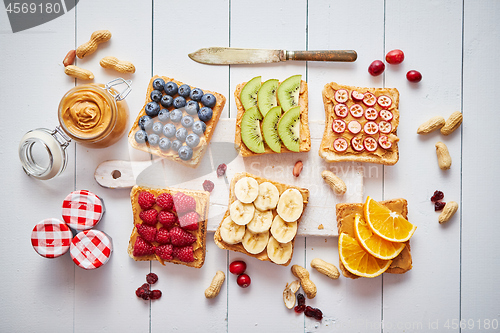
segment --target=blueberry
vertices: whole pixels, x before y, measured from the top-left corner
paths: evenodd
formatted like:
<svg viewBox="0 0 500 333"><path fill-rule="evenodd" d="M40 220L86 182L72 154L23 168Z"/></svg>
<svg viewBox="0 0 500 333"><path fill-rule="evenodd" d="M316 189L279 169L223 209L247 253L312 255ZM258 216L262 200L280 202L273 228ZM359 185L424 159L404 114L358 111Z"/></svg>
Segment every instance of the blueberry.
<svg viewBox="0 0 500 333"><path fill-rule="evenodd" d="M182 111L178 109L175 109L170 112L170 120L175 123L181 122L180 121L182 117Z"/></svg>
<svg viewBox="0 0 500 333"><path fill-rule="evenodd" d="M206 124L202 121L195 121L192 127L192 131L199 136L203 136L206 129Z"/></svg>
<svg viewBox="0 0 500 333"><path fill-rule="evenodd" d="M175 98L173 102L173 106L176 108L181 108L186 106L186 99L184 97L180 96L179 96Z"/></svg>
<svg viewBox="0 0 500 333"><path fill-rule="evenodd" d="M153 81L152 85L155 90L159 90L160 91L164 90L164 87L165 83L163 79L159 78L158 78Z"/></svg>
<svg viewBox="0 0 500 333"><path fill-rule="evenodd" d="M182 126L186 127L187 128L192 127L192 126L194 122L194 118L189 115L184 115L186 116L182 117L181 122Z"/></svg>
<svg viewBox="0 0 500 333"><path fill-rule="evenodd" d="M182 148L182 142L178 140L174 140L173 142L172 140L172 144L171 148L176 151L178 151L181 146Z"/></svg>
<svg viewBox="0 0 500 333"><path fill-rule="evenodd" d="M198 111L200 108L198 102L194 101L195 100L191 100L189 101L188 101L185 107L186 112L191 115L196 115Z"/></svg>
<svg viewBox="0 0 500 333"><path fill-rule="evenodd" d="M135 135L135 139L137 143L144 143L148 140L147 133L143 130L138 130Z"/></svg>
<svg viewBox="0 0 500 333"><path fill-rule="evenodd" d="M164 151L165 151L169 150L172 144L168 138L163 137L163 138L160 139L159 144L159 148Z"/></svg>
<svg viewBox="0 0 500 333"><path fill-rule="evenodd" d="M208 94L204 94L201 99L201 102L204 106L212 108L214 107L216 103L216 99L214 95L212 94L206 93Z"/></svg>
<svg viewBox="0 0 500 333"><path fill-rule="evenodd" d="M182 84L178 89L178 94L186 98L190 96L191 88L186 84Z"/></svg>
<svg viewBox="0 0 500 333"><path fill-rule="evenodd" d="M166 83L164 87L165 92L169 95L172 96L176 95L178 92L178 86L175 82L169 81L171 82Z"/></svg>
<svg viewBox="0 0 500 333"><path fill-rule="evenodd" d="M169 95L163 95L160 101L160 103L163 107L167 108L173 105L173 97Z"/></svg>
<svg viewBox="0 0 500 333"><path fill-rule="evenodd" d="M156 102L160 102L160 101L162 97L162 92L159 90L153 90L150 95L151 99Z"/></svg>
<svg viewBox="0 0 500 333"><path fill-rule="evenodd" d="M157 146L159 143L159 139L160 139L158 135L156 134L149 134L148 137L148 141L151 146Z"/></svg>
<svg viewBox="0 0 500 333"><path fill-rule="evenodd" d="M186 138L186 143L189 147L194 148L200 143L200 138L197 134L191 133Z"/></svg>
<svg viewBox="0 0 500 333"><path fill-rule="evenodd" d="M161 122L165 123L169 121L170 119L170 112L166 109L161 109L158 114L158 118Z"/></svg>
<svg viewBox="0 0 500 333"><path fill-rule="evenodd" d="M179 148L178 152L179 156L182 160L186 161L191 159L193 155L193 151L190 147L186 146L183 146Z"/></svg>
<svg viewBox="0 0 500 333"><path fill-rule="evenodd" d="M151 129L153 125L153 121L151 117L147 115L144 115L139 119L138 124L141 129L147 131L151 130Z"/></svg>
<svg viewBox="0 0 500 333"><path fill-rule="evenodd" d="M199 88L194 88L196 89L191 90L190 97L192 100L196 101L200 101L203 95L203 91Z"/></svg>
<svg viewBox="0 0 500 333"><path fill-rule="evenodd" d="M213 113L212 109L209 107L202 107L198 112L199 119L205 122L209 121L212 117Z"/></svg>
<svg viewBox="0 0 500 333"><path fill-rule="evenodd" d="M159 111L160 111L160 106L158 103L153 101L148 103L145 108L145 111L148 116L153 117L157 116Z"/></svg>
<svg viewBox="0 0 500 333"><path fill-rule="evenodd" d="M175 134L176 138L180 141L183 142L185 141L187 136L188 136L188 133L186 128L180 127L182 128L177 129L176 133Z"/></svg>
<svg viewBox="0 0 500 333"><path fill-rule="evenodd" d="M163 128L163 124L161 122L157 121L156 123L155 121L152 127L152 131L157 134L160 135L161 135Z"/></svg>
<svg viewBox="0 0 500 333"><path fill-rule="evenodd" d="M167 123L163 128L163 134L168 138L170 138L175 136L176 128L172 123Z"/></svg>

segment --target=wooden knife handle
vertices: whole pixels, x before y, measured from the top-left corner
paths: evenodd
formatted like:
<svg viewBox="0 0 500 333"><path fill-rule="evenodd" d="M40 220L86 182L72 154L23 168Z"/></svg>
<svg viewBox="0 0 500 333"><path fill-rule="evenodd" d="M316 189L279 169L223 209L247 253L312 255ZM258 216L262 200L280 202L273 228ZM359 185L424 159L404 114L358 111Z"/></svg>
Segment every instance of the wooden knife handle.
<svg viewBox="0 0 500 333"><path fill-rule="evenodd" d="M287 51L286 60L314 61L326 61L349 62L354 62L357 58L357 53L353 50L330 50L332 51L325 50L320 51Z"/></svg>

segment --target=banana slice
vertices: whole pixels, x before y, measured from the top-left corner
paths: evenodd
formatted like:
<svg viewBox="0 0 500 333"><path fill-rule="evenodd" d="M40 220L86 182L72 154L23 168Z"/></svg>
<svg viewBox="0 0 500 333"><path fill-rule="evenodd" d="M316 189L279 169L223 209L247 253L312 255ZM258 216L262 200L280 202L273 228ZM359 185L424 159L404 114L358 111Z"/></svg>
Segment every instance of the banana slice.
<svg viewBox="0 0 500 333"><path fill-rule="evenodd" d="M263 212L258 210L255 210L253 218L247 225L247 228L251 231L255 233L259 233L263 232L268 231L272 224L273 220L273 216L272 211L268 210Z"/></svg>
<svg viewBox="0 0 500 333"><path fill-rule="evenodd" d="M272 235L278 242L282 243L286 243L291 241L295 236L297 232L297 222L285 222L279 215L275 215L270 231Z"/></svg>
<svg viewBox="0 0 500 333"><path fill-rule="evenodd" d="M258 210L264 211L269 210L276 208L279 198L279 192L276 186L269 182L264 182L259 185L259 192L258 196L254 202L254 204Z"/></svg>
<svg viewBox="0 0 500 333"><path fill-rule="evenodd" d="M267 254L270 260L277 264L284 264L289 261L292 255L293 249L291 242L283 243L278 242L272 235L269 239L267 246Z"/></svg>
<svg viewBox="0 0 500 333"><path fill-rule="evenodd" d="M237 200L230 205L230 216L233 222L239 225L245 225L249 223L252 219L254 215L255 207L252 203L248 204Z"/></svg>
<svg viewBox="0 0 500 333"><path fill-rule="evenodd" d="M261 233L255 233L247 229L243 238L242 244L246 251L252 254L257 254L263 251L267 247L269 238L269 231Z"/></svg>
<svg viewBox="0 0 500 333"><path fill-rule="evenodd" d="M252 203L257 197L259 193L259 187L258 183L254 178L250 177L244 177L237 181L234 188L234 192L237 199L244 203Z"/></svg>
<svg viewBox="0 0 500 333"><path fill-rule="evenodd" d="M223 220L223 221L220 227L220 235L223 241L228 244L236 244L242 241L245 234L246 227L243 225L239 225L235 223L231 220L230 215Z"/></svg>
<svg viewBox="0 0 500 333"><path fill-rule="evenodd" d="M301 215L303 211L303 198L300 192L296 189L292 188L284 191L281 195L278 202L277 208L277 212L282 219L286 222L292 222L298 220Z"/></svg>

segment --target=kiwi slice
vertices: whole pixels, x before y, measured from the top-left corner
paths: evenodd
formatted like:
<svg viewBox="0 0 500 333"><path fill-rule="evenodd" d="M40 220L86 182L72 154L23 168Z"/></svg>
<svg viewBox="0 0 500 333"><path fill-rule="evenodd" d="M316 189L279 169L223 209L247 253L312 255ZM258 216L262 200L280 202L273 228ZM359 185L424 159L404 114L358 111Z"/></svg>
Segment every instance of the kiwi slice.
<svg viewBox="0 0 500 333"><path fill-rule="evenodd" d="M275 152L280 153L281 149L282 142L278 133L278 124L281 117L282 111L281 106L275 106L270 109L267 113L262 122L262 130L263 136L267 145Z"/></svg>
<svg viewBox="0 0 500 333"><path fill-rule="evenodd" d="M257 76L247 82L243 88L240 93L240 100L245 110L247 110L257 105L257 94L261 86L261 76Z"/></svg>
<svg viewBox="0 0 500 333"><path fill-rule="evenodd" d="M299 152L300 144L300 107L297 106L292 108L284 114L279 122L278 127L278 132L281 139L286 148L290 150L290 151Z"/></svg>
<svg viewBox="0 0 500 333"><path fill-rule="evenodd" d="M263 83L259 90L257 94L257 104L261 114L265 117L269 110L273 107L278 105L277 101L276 92L279 85L279 79L269 79Z"/></svg>
<svg viewBox="0 0 500 333"><path fill-rule="evenodd" d="M277 92L277 96L280 104L284 112L286 112L292 108L298 106L301 81L301 75L295 75L288 78L282 82L278 88Z"/></svg>
<svg viewBox="0 0 500 333"><path fill-rule="evenodd" d="M252 107L245 111L242 117L241 124L241 137L243 142L247 147L247 148L256 153L264 153L265 151L264 140L261 131L260 123L263 118L257 107Z"/></svg>

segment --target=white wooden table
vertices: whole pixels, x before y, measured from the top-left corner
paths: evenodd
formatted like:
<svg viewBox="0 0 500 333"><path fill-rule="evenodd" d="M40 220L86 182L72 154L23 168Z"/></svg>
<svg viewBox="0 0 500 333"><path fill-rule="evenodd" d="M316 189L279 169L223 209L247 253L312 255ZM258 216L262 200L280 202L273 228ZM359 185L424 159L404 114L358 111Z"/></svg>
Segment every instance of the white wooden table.
<svg viewBox="0 0 500 333"><path fill-rule="evenodd" d="M52 21L22 32L11 33L6 12L0 9L0 109L3 116L0 154L2 225L0 248L0 332L161 332L168 331L247 332L314 332L318 331L359 332L499 331L500 311L500 248L496 198L500 179L497 172L499 127L497 80L500 70L498 55L500 48L500 1L400 1L395 0L311 1L121 1L81 0L74 10ZM77 63L93 71L97 82L106 82L118 75L98 65L101 55L112 55L134 62L137 72L123 77L133 79L133 90L127 99L131 114L129 126L144 103L146 87L152 74L166 75L197 86L223 93L228 98L222 117L235 117L234 86L255 76L283 79L293 74L302 74L309 84L310 120L324 120L321 91L324 84L333 81L350 85L398 88L400 95L400 161L394 166L365 165L364 193L378 200L402 197L409 201L409 220L419 226L412 240L413 269L402 276L386 274L378 278L351 280L343 277L333 281L311 269L311 277L318 287L318 295L307 303L322 310L325 318L320 322L285 309L281 296L285 283L294 280L290 269L221 250L208 238L206 262L202 269L133 261L126 253L132 223L129 190L102 189L92 178L96 165L107 159L146 160L150 155L129 148L126 137L111 147L100 151L70 144L68 170L49 182L32 179L23 172L16 151L23 133L38 127L54 128L57 123L57 107L62 95L76 83L63 73L62 59L69 50L88 40L92 31L107 28L113 33L112 41L100 47L98 53ZM62 199L75 189L89 189L105 199L107 213L97 227L112 237L115 250L108 265L92 272L75 267L69 255L55 260L44 259L33 251L29 240L32 227L43 218L60 217ZM252 66L210 66L194 63L186 54L207 46L278 48L291 50L354 49L359 53L355 63L311 63L301 62ZM307 266L316 257L338 264L337 237L298 237L292 263ZM422 137L415 133L420 123L435 115L447 116L458 109L464 113L463 127L446 138L437 133ZM437 188L445 193L445 199L459 202L460 210L446 225L440 225L429 198ZM382 76L372 77L366 72L369 64L397 47L405 51L405 60L400 66L388 66ZM138 299L134 293L151 270L160 276L156 287L164 292L161 300L151 302ZM226 267L234 259L245 259L253 283L246 289L239 288ZM434 144L441 139L448 145L453 161L450 171L441 171L437 165ZM220 296L208 301L203 295L217 269L227 272ZM404 75L412 68L424 74L420 84L409 84ZM334 207L328 219L336 219Z"/></svg>

